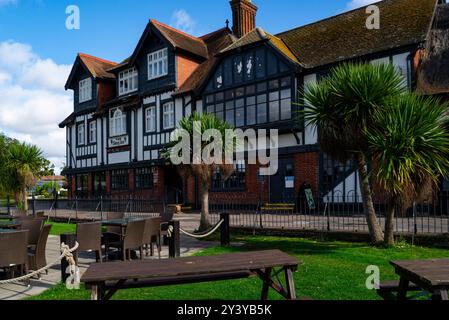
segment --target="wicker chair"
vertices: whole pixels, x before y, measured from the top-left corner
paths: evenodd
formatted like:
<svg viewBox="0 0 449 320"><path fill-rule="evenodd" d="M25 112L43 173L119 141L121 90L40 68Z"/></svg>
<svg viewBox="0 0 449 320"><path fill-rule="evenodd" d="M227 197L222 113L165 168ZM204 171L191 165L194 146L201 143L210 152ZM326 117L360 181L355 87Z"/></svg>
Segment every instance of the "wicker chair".
<svg viewBox="0 0 449 320"><path fill-rule="evenodd" d="M108 226L105 233L103 233L102 243L105 244L109 243L120 242L121 240L122 235L122 231L121 227L112 226ZM107 218L109 220L119 220L124 219L125 215L124 213L120 213L114 212L112 213L108 213Z"/></svg>
<svg viewBox="0 0 449 320"><path fill-rule="evenodd" d="M22 220L21 225L21 230L27 230L28 232L28 247L33 247L37 246L38 242L42 229L44 225L44 220L40 219L25 219L27 220Z"/></svg>
<svg viewBox="0 0 449 320"><path fill-rule="evenodd" d="M160 228L161 224L161 219L160 217L156 217L154 218L150 218L145 220L145 227L143 239L143 245L147 247L147 249L149 244L151 252L151 256L155 255L154 254L154 244L155 242L158 250L158 254L159 260L161 257L161 232ZM148 257L148 250L146 250L147 255Z"/></svg>
<svg viewBox="0 0 449 320"><path fill-rule="evenodd" d="M95 251L96 255L96 262L102 262L102 226L101 221L97 223L83 223L77 225L77 231L76 235L77 241L79 245L77 252L90 251Z"/></svg>
<svg viewBox="0 0 449 320"><path fill-rule="evenodd" d="M52 225L46 225L42 228L36 248L33 250L28 249L28 269L36 271L46 266L47 265L46 254L46 249L48 238ZM48 271L45 272L48 274Z"/></svg>
<svg viewBox="0 0 449 320"><path fill-rule="evenodd" d="M11 277L14 278L14 272L15 266L19 268L21 274L25 274L27 271L27 251L28 235L28 231L24 230L22 231L8 232L0 233L0 269L7 270L11 272Z"/></svg>
<svg viewBox="0 0 449 320"><path fill-rule="evenodd" d="M130 221L127 226L125 234L123 238L120 242L108 243L108 248L116 248L121 249L122 253L122 257L123 261L131 260L131 250L136 249L140 250L140 259L143 260L143 239L145 228L146 220L137 220L135 221ZM108 254L108 252L105 253Z"/></svg>

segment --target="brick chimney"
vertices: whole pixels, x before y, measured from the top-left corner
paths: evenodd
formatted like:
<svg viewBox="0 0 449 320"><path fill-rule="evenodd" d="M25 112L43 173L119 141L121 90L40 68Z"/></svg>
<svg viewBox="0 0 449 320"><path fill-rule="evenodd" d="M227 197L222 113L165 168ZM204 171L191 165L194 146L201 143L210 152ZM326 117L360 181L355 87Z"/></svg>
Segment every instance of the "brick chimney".
<svg viewBox="0 0 449 320"><path fill-rule="evenodd" d="M242 37L256 28L256 15L258 8L253 4L251 0L230 0L233 16L233 32L236 37L240 38Z"/></svg>

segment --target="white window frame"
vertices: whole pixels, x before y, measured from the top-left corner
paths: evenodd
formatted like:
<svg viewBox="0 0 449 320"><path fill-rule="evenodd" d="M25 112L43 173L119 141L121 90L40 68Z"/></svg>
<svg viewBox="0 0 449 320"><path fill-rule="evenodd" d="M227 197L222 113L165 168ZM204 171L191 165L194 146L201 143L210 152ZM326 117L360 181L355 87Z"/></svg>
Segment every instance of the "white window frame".
<svg viewBox="0 0 449 320"><path fill-rule="evenodd" d="M156 132L157 118L156 111L156 107L154 106L150 106L152 107L148 107L145 111L145 122L146 128L145 126L146 133L152 132Z"/></svg>
<svg viewBox="0 0 449 320"><path fill-rule="evenodd" d="M80 146L85 144L85 123L78 123L77 126L77 145Z"/></svg>
<svg viewBox="0 0 449 320"><path fill-rule="evenodd" d="M126 114L122 109L121 107L117 107L119 108L114 108L110 110L109 117L109 121L110 127L109 129L110 137L114 137L121 136L125 135L127 133Z"/></svg>
<svg viewBox="0 0 449 320"><path fill-rule="evenodd" d="M119 73L119 81L118 79L119 87L119 95L122 95L134 92L138 90L138 72L137 70L134 66L133 68L125 70Z"/></svg>
<svg viewBox="0 0 449 320"><path fill-rule="evenodd" d="M87 102L88 101L92 100L92 78L87 78L85 79L80 81L79 84L79 103Z"/></svg>
<svg viewBox="0 0 449 320"><path fill-rule="evenodd" d="M163 49L149 53L147 57L148 69L148 80L152 80L168 75L168 48Z"/></svg>
<svg viewBox="0 0 449 320"><path fill-rule="evenodd" d="M89 143L92 144L96 143L97 141L97 124L95 120L90 122L89 123Z"/></svg>
<svg viewBox="0 0 449 320"><path fill-rule="evenodd" d="M163 117L163 126L164 130L171 129L175 128L175 106L173 101L169 101L171 102L167 102L162 105Z"/></svg>

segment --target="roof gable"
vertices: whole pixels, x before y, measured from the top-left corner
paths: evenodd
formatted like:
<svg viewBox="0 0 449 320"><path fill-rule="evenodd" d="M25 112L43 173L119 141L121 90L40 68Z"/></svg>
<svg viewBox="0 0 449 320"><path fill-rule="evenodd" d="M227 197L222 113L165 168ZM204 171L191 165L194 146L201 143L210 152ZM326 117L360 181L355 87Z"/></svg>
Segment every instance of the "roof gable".
<svg viewBox="0 0 449 320"><path fill-rule="evenodd" d="M366 12L366 7L354 10L311 24L278 34L277 37L283 40L293 53L305 67L311 68L320 66L397 48L424 42L430 29L434 14L437 0L386 0L376 3L380 10L381 26L380 30L367 30L366 21L369 16Z"/></svg>

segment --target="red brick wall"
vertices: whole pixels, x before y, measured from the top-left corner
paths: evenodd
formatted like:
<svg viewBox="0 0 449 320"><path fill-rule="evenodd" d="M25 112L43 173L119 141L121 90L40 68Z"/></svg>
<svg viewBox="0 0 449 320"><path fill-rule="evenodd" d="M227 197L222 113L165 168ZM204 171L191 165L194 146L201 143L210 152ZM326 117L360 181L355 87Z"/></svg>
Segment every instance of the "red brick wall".
<svg viewBox="0 0 449 320"><path fill-rule="evenodd" d="M113 100L116 96L116 87L114 82L106 81L101 81L100 79L98 87L98 104L100 108L107 102Z"/></svg>
<svg viewBox="0 0 449 320"><path fill-rule="evenodd" d="M199 65L199 62L198 62L187 57L183 55L178 54L177 57L177 83L178 87L182 86L184 83L186 81Z"/></svg>
<svg viewBox="0 0 449 320"><path fill-rule="evenodd" d="M93 173L89 173L88 176L87 182L88 198L93 197Z"/></svg>
<svg viewBox="0 0 449 320"><path fill-rule="evenodd" d="M310 153L300 153L294 155L295 184L295 189L298 194L300 188L303 183L307 183L310 184L315 195L318 195L319 187L319 152L314 152Z"/></svg>

